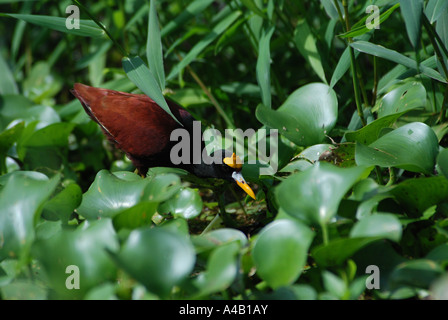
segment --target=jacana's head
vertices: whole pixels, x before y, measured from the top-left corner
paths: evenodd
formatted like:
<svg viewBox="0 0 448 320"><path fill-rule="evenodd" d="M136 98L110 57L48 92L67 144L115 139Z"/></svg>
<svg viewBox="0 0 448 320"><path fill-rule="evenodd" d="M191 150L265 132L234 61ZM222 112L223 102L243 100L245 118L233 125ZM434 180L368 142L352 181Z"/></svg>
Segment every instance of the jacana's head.
<svg viewBox="0 0 448 320"><path fill-rule="evenodd" d="M243 163L240 158L236 154L231 152L227 150L220 150L213 152L209 157L214 160L210 165L205 165L199 170L212 171L210 172L197 172L196 174L200 176L205 175L230 181L234 181L250 196L254 199L256 199L255 195L253 191L247 183L241 173Z"/></svg>

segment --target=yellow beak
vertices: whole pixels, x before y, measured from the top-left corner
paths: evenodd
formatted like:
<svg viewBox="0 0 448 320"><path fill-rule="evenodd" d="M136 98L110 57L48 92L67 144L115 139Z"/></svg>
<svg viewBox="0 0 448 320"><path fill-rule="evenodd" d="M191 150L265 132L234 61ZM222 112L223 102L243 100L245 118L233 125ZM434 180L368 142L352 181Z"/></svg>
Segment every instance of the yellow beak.
<svg viewBox="0 0 448 320"><path fill-rule="evenodd" d="M234 173L233 171L232 177L241 188L251 197L255 200L257 200L253 191L247 183L241 173L235 171Z"/></svg>

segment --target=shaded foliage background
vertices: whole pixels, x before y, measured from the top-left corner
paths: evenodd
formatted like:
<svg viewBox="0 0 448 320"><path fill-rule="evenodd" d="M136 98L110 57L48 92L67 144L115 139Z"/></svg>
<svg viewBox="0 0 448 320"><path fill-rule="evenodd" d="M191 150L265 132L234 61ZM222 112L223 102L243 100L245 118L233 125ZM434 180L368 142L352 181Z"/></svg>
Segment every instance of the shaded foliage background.
<svg viewBox="0 0 448 320"><path fill-rule="evenodd" d="M286 1L262 0L194 1L0 1L0 165L0 296L4 299L200 299L364 299L447 298L447 208L448 190L447 114L448 98L448 4L447 0ZM245 165L244 173L258 194L255 202L232 189L208 189L206 180L198 183L178 170L155 168L144 179L133 173L132 163L106 142L98 126L90 120L69 91L75 82L127 92L146 93L156 100L162 94L180 103L206 127L279 130L279 173L259 176L262 159L255 165ZM67 6L75 4L81 8L81 29L66 29ZM366 7L376 4L380 10L380 29L368 29ZM79 268L80 289L70 289L72 271L65 272L72 264ZM380 278L369 277L366 267L378 266ZM260 134L245 142L248 149L260 138ZM369 283L379 283L379 288L367 288Z"/></svg>

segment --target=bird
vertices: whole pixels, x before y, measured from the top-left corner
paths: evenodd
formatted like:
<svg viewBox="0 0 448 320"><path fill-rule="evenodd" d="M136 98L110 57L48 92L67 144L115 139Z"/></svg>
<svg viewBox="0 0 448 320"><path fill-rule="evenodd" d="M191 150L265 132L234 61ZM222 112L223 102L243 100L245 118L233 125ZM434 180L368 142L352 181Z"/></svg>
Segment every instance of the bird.
<svg viewBox="0 0 448 320"><path fill-rule="evenodd" d="M224 149L216 151L209 156L206 152L201 155L200 161L188 161L180 163L172 160L171 151L177 142L172 140L171 135L174 130L184 128L188 133L193 134L194 117L185 109L173 101L166 99L168 105L176 120L147 95L143 94L134 94L107 89L94 87L79 83L75 83L71 92L80 102L88 116L99 125L105 136L117 148L123 151L143 177L147 174L149 168L156 167L169 167L183 169L200 178L215 178L230 181L235 181L251 198L256 199L254 192L248 184L241 173L242 167L242 161L235 153ZM205 144L201 136L201 151L205 149ZM190 152L190 159L194 158L192 152ZM190 147L194 142L190 138ZM217 159L221 161L212 161Z"/></svg>

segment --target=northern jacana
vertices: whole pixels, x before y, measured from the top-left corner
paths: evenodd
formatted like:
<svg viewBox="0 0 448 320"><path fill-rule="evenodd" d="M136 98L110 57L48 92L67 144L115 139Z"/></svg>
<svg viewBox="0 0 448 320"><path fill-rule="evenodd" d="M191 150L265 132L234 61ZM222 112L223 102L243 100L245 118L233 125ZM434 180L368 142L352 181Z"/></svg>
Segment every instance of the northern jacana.
<svg viewBox="0 0 448 320"><path fill-rule="evenodd" d="M150 167L171 167L183 169L201 178L217 178L230 181L234 180L248 195L255 199L254 193L241 174L242 164L238 156L226 150L215 151L219 154L207 155L201 155L201 163L195 163L191 160L187 163L174 164L170 156L171 150L176 143L170 139L171 133L182 126L177 122L164 110L148 96L141 94L131 94L108 89L98 88L76 83L71 91L75 97L79 99L87 114L99 125L106 136L117 148L123 151L136 167L141 175L145 176ZM195 120L190 113L172 101L166 100L172 113L189 133L193 133L193 124ZM201 151L204 150L205 145L201 137ZM222 161L210 161L218 157Z"/></svg>

